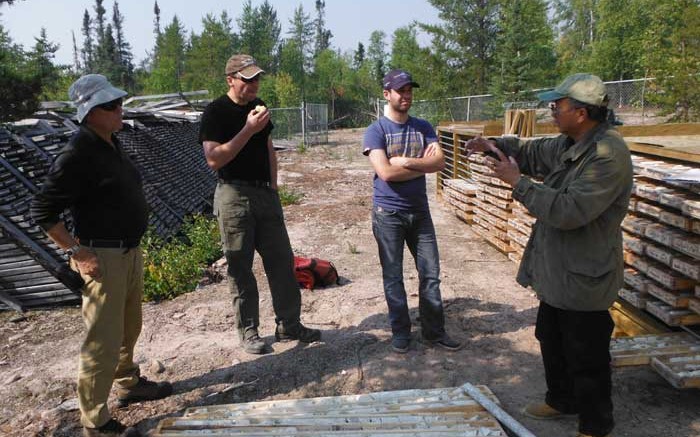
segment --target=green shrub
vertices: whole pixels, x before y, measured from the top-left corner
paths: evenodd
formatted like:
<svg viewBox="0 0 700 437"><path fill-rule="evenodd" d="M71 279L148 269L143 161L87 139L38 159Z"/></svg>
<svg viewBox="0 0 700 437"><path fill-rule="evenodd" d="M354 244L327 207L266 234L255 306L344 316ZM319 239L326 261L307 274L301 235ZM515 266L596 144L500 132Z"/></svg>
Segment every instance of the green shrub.
<svg viewBox="0 0 700 437"><path fill-rule="evenodd" d="M288 188L285 186L280 186L278 189L279 198L282 205L283 206L294 204L298 204L303 197L304 197L303 193L300 193Z"/></svg>
<svg viewBox="0 0 700 437"><path fill-rule="evenodd" d="M194 289L201 278L204 270L209 263L219 258L222 254L217 223L215 219L205 217L201 215L196 215L186 220L177 236L165 242L150 228L144 237L142 246L144 250L144 300L149 301L157 301L174 297Z"/></svg>

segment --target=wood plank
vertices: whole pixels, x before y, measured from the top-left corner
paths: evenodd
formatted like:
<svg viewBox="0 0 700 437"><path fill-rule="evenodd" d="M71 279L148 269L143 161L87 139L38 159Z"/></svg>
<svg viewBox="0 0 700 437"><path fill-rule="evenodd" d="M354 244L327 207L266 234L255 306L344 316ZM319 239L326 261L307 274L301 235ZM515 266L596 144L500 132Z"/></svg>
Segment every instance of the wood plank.
<svg viewBox="0 0 700 437"><path fill-rule="evenodd" d="M700 388L700 352L693 352L691 353L661 357L656 357L651 360L651 367L655 370L675 387L680 389L693 388Z"/></svg>
<svg viewBox="0 0 700 437"><path fill-rule="evenodd" d="M672 355L696 351L700 352L700 341L689 333L683 332L675 332L671 333L658 334L613 338L610 345L610 350L613 366L624 366L645 365L650 364L652 357Z"/></svg>
<svg viewBox="0 0 700 437"><path fill-rule="evenodd" d="M611 306L610 313L615 323L616 327L620 329L630 336L648 334L657 334L666 333L670 331L669 327L661 323L657 320L645 313L641 312L627 303L619 299Z"/></svg>

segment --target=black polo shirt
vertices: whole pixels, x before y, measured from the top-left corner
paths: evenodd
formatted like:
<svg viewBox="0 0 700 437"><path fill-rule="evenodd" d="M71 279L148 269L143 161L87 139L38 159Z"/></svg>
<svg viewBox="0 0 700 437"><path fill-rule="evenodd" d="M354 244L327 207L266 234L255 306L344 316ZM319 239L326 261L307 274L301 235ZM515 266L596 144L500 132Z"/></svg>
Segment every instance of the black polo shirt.
<svg viewBox="0 0 700 437"><path fill-rule="evenodd" d="M244 127L249 113L258 105L266 105L259 97L244 106L234 103L229 96L225 94L215 100L207 106L201 118L200 133L200 142L213 141L223 144L235 137ZM218 176L223 179L257 180L270 182L270 170L269 153L267 144L273 125L270 121L261 131L253 135L246 145L242 148L235 158L218 170Z"/></svg>
<svg viewBox="0 0 700 437"><path fill-rule="evenodd" d="M143 235L147 227L148 217L148 206L143 192L141 176L135 166L124 152L115 136L112 136L113 146L106 142L89 128L82 126L55 160L39 192L31 203L31 215L35 222L44 229L48 230L61 220L59 215L69 207L73 218L75 236L84 241L90 239L121 240L139 240Z"/></svg>

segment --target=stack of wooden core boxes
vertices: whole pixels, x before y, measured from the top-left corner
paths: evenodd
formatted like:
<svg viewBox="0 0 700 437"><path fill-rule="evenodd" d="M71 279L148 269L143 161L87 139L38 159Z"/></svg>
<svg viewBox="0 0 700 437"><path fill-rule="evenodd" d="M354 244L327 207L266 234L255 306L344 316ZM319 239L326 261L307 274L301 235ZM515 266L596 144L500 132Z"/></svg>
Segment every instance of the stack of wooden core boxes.
<svg viewBox="0 0 700 437"><path fill-rule="evenodd" d="M628 215L623 222L624 255L626 267L625 274L625 286L620 292L620 296L631 304L654 315L670 326L690 325L700 323L700 238L700 197L697 193L698 185L669 181L670 177L691 169L689 165L682 165L656 158L633 156L635 182Z"/></svg>
<svg viewBox="0 0 700 437"><path fill-rule="evenodd" d="M471 154L468 159L472 180L476 182L477 186L472 230L505 253L511 253L515 250L511 247L508 232L508 221L514 217L512 210L513 206L512 191L509 185L497 178L489 175L491 171L485 164L485 157L480 154Z"/></svg>
<svg viewBox="0 0 700 437"><path fill-rule="evenodd" d="M468 224L473 224L476 195L478 187L472 181L460 179L445 179L443 182L443 200L449 205L456 216Z"/></svg>

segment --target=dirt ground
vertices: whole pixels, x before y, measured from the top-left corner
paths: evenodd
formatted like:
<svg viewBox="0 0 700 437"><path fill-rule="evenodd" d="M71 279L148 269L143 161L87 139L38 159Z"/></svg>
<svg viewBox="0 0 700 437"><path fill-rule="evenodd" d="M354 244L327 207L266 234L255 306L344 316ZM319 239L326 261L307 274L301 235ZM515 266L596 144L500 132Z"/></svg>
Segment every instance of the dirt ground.
<svg viewBox="0 0 700 437"><path fill-rule="evenodd" d="M303 154L296 151L280 152L281 183L304 195L301 203L284 208L289 231L295 253L333 260L345 284L303 293L303 322L323 331L323 342L308 346L274 343L274 316L260 260L256 258L255 266L261 293L261 334L275 351L265 356L248 356L239 347L232 328L231 307L226 281L206 286L168 302L144 305L144 325L136 353L144 375L155 380L168 379L174 383L175 394L166 399L132 405L122 410L111 404L116 418L143 431L153 430L163 417L180 415L190 406L363 393L386 390L456 386L468 382L488 385L500 400L503 408L539 437L575 436L576 420L537 422L519 413L525 403L543 399L545 387L539 349L533 334L537 303L533 293L518 286L514 279L517 266L471 231L435 199L435 177L428 178L432 212L437 229L442 267L442 290L448 331L465 345L456 354L429 348L417 341L405 356L392 353L378 258L370 221L372 170L360 152L361 130L332 132L328 145L312 147ZM27 312L25 321L11 321L17 313L0 312L0 436L80 436L75 388L78 350L83 330L79 307ZM649 367L614 369L615 437L700 436L700 392L675 390ZM417 316L417 276L406 251L405 276L414 321ZM159 374L155 359L165 367Z"/></svg>

